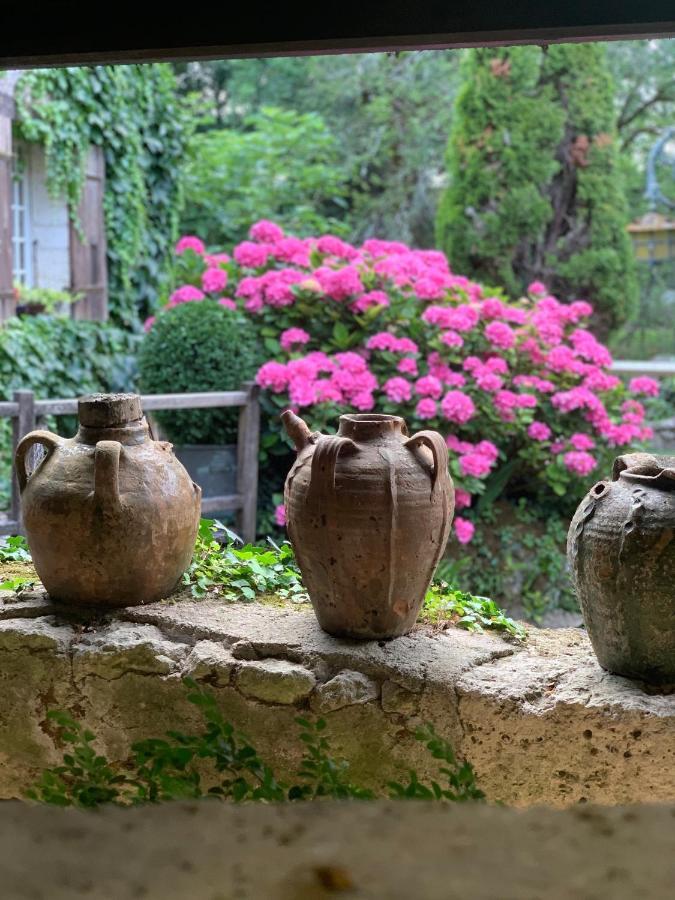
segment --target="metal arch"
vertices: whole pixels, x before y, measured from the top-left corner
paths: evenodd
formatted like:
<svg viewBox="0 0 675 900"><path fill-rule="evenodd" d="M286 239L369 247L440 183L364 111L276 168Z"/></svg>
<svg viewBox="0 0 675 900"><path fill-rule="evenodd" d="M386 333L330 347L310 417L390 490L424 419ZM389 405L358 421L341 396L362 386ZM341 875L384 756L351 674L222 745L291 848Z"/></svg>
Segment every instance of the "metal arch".
<svg viewBox="0 0 675 900"><path fill-rule="evenodd" d="M664 154L664 148L671 139L675 137L675 125L666 129L662 136L654 144L648 154L646 180L645 197L649 202L651 209L661 205L675 210L675 202L667 197L660 188L656 171L656 165ZM675 155L671 163L672 174L675 178Z"/></svg>

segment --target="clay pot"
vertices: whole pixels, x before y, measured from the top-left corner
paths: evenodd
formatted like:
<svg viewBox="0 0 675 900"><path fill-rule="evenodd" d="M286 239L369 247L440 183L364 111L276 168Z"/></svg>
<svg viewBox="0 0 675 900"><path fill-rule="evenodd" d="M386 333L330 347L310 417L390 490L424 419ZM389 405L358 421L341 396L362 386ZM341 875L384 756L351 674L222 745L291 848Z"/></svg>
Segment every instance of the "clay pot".
<svg viewBox="0 0 675 900"><path fill-rule="evenodd" d="M285 483L285 501L289 536L320 626L332 635L363 639L384 639L407 633L413 626L446 544L454 510L454 491L448 471L447 445L440 434L425 430L409 438L403 418L390 415L362 414L341 416L338 434L330 437L310 432L306 424L289 410L281 418L299 453Z"/></svg>
<svg viewBox="0 0 675 900"><path fill-rule="evenodd" d="M32 431L19 443L16 454L16 468L26 534L36 570L52 599L78 605L113 607L148 603L170 595L190 562L200 517L201 491L175 457L169 443L151 440L138 396L131 394L85 396L78 402L79 429L75 438L65 439L46 431ZM30 477L26 470L27 453L37 443L46 449L46 455Z"/></svg>
<svg viewBox="0 0 675 900"><path fill-rule="evenodd" d="M617 457L611 481L601 481L592 488L580 505L572 521L568 536L568 557L588 633L600 664L611 672L658 685L675 684L675 457L656 457L643 452Z"/></svg>

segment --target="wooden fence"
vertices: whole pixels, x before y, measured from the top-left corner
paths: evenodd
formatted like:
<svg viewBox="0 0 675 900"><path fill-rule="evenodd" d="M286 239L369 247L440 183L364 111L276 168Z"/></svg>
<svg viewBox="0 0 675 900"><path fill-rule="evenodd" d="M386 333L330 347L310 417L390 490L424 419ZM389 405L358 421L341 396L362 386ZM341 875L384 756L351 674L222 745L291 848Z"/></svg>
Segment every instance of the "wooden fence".
<svg viewBox="0 0 675 900"><path fill-rule="evenodd" d="M611 367L611 371L619 375L663 377L671 377L675 376L675 362L671 361L649 360L645 361L615 360Z"/></svg>
<svg viewBox="0 0 675 900"><path fill-rule="evenodd" d="M251 382L246 382L239 391L177 394L145 395L141 398L144 413L163 410L239 407L237 462L237 493L206 498L202 501L202 513L230 510L237 512L237 531L246 542L255 540L258 476L258 458L260 423L259 387ZM53 415L77 415L78 398L70 399L36 400L31 390L15 391L12 402L0 402L0 416L12 418L13 424L12 458L19 442L27 433L40 427L44 418ZM15 472L12 478L10 511L8 520L0 521L0 535L23 533L18 484Z"/></svg>

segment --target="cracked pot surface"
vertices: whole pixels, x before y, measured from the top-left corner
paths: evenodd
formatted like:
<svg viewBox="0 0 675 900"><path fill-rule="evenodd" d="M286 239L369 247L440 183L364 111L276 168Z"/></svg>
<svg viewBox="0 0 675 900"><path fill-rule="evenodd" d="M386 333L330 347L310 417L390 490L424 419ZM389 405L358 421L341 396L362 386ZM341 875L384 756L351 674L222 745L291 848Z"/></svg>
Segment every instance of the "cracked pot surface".
<svg viewBox="0 0 675 900"><path fill-rule="evenodd" d="M568 557L587 629L600 664L610 672L643 680L660 686L675 684L675 457L636 453L617 457L611 481L601 481L592 488L581 503L571 523L568 538Z"/></svg>

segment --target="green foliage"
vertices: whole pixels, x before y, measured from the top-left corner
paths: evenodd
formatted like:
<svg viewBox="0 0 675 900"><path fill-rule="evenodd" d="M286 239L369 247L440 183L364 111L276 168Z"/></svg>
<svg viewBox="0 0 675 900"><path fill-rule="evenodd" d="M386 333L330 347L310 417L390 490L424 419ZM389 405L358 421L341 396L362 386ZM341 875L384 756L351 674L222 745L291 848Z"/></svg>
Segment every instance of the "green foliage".
<svg viewBox="0 0 675 900"><path fill-rule="evenodd" d="M59 740L71 748L63 755L63 765L45 769L35 786L26 793L29 799L55 805L91 808L107 802L124 806L209 795L234 802L251 801L278 802L327 798L371 799L376 793L349 782L347 761L333 758L325 733L325 720L297 719L304 750L297 774L297 783L289 786L280 781L244 735L224 719L213 694L189 679L184 680L190 691L186 697L202 714L205 728L196 735L170 731L164 739L147 739L133 744L131 758L122 765L114 765L94 750L95 735L84 728L66 712L48 711L47 720L56 724ZM390 797L421 797L459 802L484 799L484 794L477 788L471 763L457 761L451 747L428 725L419 729L416 737L425 743L434 758L445 763L439 772L447 778L448 788L442 789L434 780L429 787L420 782L415 772L411 772L409 784L394 782L389 786ZM204 791L203 780L213 785Z"/></svg>
<svg viewBox="0 0 675 900"><path fill-rule="evenodd" d="M491 509L486 509L478 521L475 535L470 545L461 548L461 558L441 561L437 575L466 590L492 597L497 603L510 609L517 608L529 621L540 622L544 614L556 608L572 611L579 610L569 577L566 553L566 538L570 515L551 514L550 504L543 508L523 498L516 504L499 503Z"/></svg>
<svg viewBox="0 0 675 900"><path fill-rule="evenodd" d="M339 188L327 208L331 216L340 220L341 228L317 226L316 230L347 230L352 238L360 240L373 235L423 246L433 246L433 223L443 161L443 153L453 113L459 58L457 51L409 51L392 54L378 53L269 59L229 60L177 64L179 85L201 117L199 128L236 129L236 135L229 138L233 145L251 146L243 140L250 134L248 121L265 107L275 107L302 121L305 116L322 119L321 140L330 139L330 176ZM308 194L299 187L305 176L294 159L283 156L288 177L283 186L289 197L296 188L297 199ZM222 189L233 201L235 211L247 198L233 197L239 177ZM317 212L326 216L326 198L332 195L319 185ZM244 226L267 215L265 204L243 221ZM269 197L278 188L256 185L255 189ZM299 160L310 158L312 148L299 147ZM229 209L223 207L216 212L229 223Z"/></svg>
<svg viewBox="0 0 675 900"><path fill-rule="evenodd" d="M177 99L173 73L168 65L132 65L34 70L22 74L16 89L19 131L24 140L42 142L46 148L48 185L52 195L66 197L72 211L76 211L83 187L85 162L90 144L104 148L106 180L104 206L108 252L110 302L112 319L132 328L156 306L171 265L171 251L177 235L181 198L180 172L189 132L188 122Z"/></svg>
<svg viewBox="0 0 675 900"><path fill-rule="evenodd" d="M621 142L621 149L642 162L651 144L659 133L675 121L675 81L672 76L675 65L675 41L671 39L659 40L613 41L607 43L607 56L612 75L617 87L617 125Z"/></svg>
<svg viewBox="0 0 675 900"><path fill-rule="evenodd" d="M444 581L438 581L432 585L426 596L419 621L435 624L451 623L468 631L482 632L486 629L504 632L523 640L527 637L524 628L506 615L494 601L486 597L478 596L452 588Z"/></svg>
<svg viewBox="0 0 675 900"><path fill-rule="evenodd" d="M138 337L109 324L74 320L60 317L36 316L9 320L0 328L0 399L11 400L14 390L31 389L41 399L79 396L90 392L133 389L136 371L135 354L138 344ZM0 417L0 505L6 504L11 470L11 425L8 419ZM74 432L75 417L59 417L55 425L61 433Z"/></svg>
<svg viewBox="0 0 675 900"><path fill-rule="evenodd" d="M247 545L238 549L231 537L223 547L213 536L221 524L213 520L201 519L193 559L183 578L184 584L192 586L193 595L199 597L211 590L229 601L241 600L254 601L258 595L273 594L282 599L297 602L306 602L307 598L290 544L284 542L280 547L271 542L269 547Z"/></svg>
<svg viewBox="0 0 675 900"><path fill-rule="evenodd" d="M35 579L30 577L21 576L17 576L5 580L0 583L0 590L19 591L25 588L30 587L34 584Z"/></svg>
<svg viewBox="0 0 675 900"><path fill-rule="evenodd" d="M305 745L305 749L298 772L301 783L292 787L289 791L289 800L311 800L328 797L335 799L371 799L375 796L373 792L353 784L348 779L349 764L346 760L332 758L329 742L325 736L326 721L322 719L314 721L299 716L295 721L301 728L300 739Z"/></svg>
<svg viewBox="0 0 675 900"><path fill-rule="evenodd" d="M27 792L27 798L58 806L77 806L83 808L93 808L104 803L114 802L122 796L121 792L127 783L127 776L114 770L106 758L96 753L92 745L96 737L92 732L84 728L67 713L59 711L48 711L47 720L54 723L59 730L59 740L72 748L70 752L64 753L62 765L44 770L37 786Z"/></svg>
<svg viewBox="0 0 675 900"><path fill-rule="evenodd" d="M520 271L531 250L550 221L552 213L544 195L545 188L559 168L555 158L555 147L562 136L564 120L563 111L555 105L551 86L538 90L541 51L533 46L497 49L478 49L467 52L462 66L463 84L455 104L455 116L447 150L450 184L441 201L437 219L437 242L446 252L454 270L476 275L490 284L502 284L514 296L521 294L526 282Z"/></svg>
<svg viewBox="0 0 675 900"><path fill-rule="evenodd" d="M432 725L426 724L417 729L415 737L425 743L433 758L446 763L439 771L444 776L448 784L444 788L436 781L432 781L430 786L421 783L414 771L410 772L408 783L391 782L389 786L393 797L404 799L425 799L446 800L454 802L465 802L485 799L485 795L477 786L473 769L469 762L458 762L452 748L447 741L437 735Z"/></svg>
<svg viewBox="0 0 675 900"><path fill-rule="evenodd" d="M31 562L31 557L27 542L22 535L8 537L0 540L0 563L13 562Z"/></svg>
<svg viewBox="0 0 675 900"><path fill-rule="evenodd" d="M308 76L296 90L295 101L307 110L314 108L324 111L324 118L338 142L349 183L347 218L350 237L357 241L373 236L410 243L415 246L429 247L434 245L433 224L443 170L443 152L454 113L453 107L457 88L460 54L456 51L407 51L387 54L364 54L315 57L307 61Z"/></svg>
<svg viewBox="0 0 675 900"><path fill-rule="evenodd" d="M439 208L436 237L456 268L491 284L500 283L515 297L531 280L541 280L562 300L586 298L596 306L595 330L603 335L629 317L635 305L637 290L631 247L625 228L628 218L618 152L613 87L603 46L598 44L553 45L545 50L533 47L478 49L469 51L448 148L449 185Z"/></svg>
<svg viewBox="0 0 675 900"><path fill-rule="evenodd" d="M241 130L213 130L197 133L192 137L186 169L185 191L186 205L180 224L185 232L198 234L209 244L240 241L246 237L251 222L266 218L273 219L290 231L304 236L316 232L345 231L335 216L344 204L345 175L339 167L336 142L318 113L302 113L270 107L265 107L247 118Z"/></svg>
<svg viewBox="0 0 675 900"><path fill-rule="evenodd" d="M262 359L254 326L249 319L223 307L212 299L196 303L184 303L162 312L142 343L138 357L141 389L147 393L218 391L238 390L246 379L252 379ZM157 414L157 418L171 439L178 444L223 444L236 441L238 409L199 411L173 411Z"/></svg>
<svg viewBox="0 0 675 900"><path fill-rule="evenodd" d="M637 264L640 293L639 309L635 316L613 335L609 345L614 357L619 359L650 360L658 356L673 357L675 353L675 318L673 314L675 305L675 260L662 262L652 266L644 261Z"/></svg>
<svg viewBox="0 0 675 900"><path fill-rule="evenodd" d="M52 315L69 315L69 306L80 299L80 295L74 296L70 292L38 287L29 288L22 284L14 283L14 293L17 305L33 305L42 307L41 312Z"/></svg>

